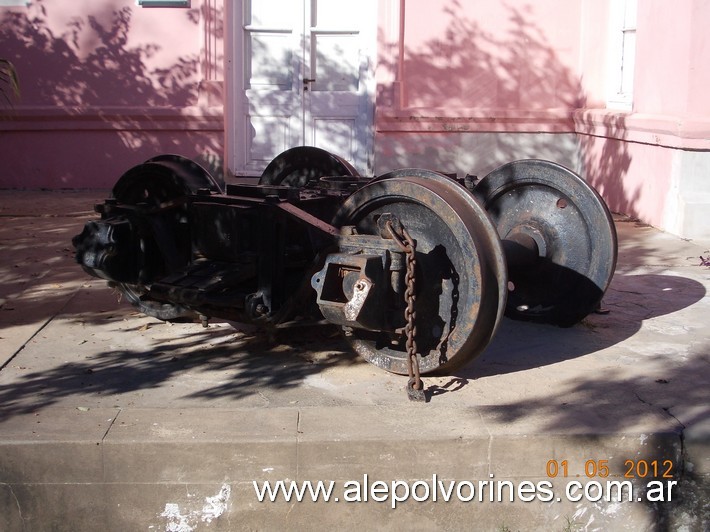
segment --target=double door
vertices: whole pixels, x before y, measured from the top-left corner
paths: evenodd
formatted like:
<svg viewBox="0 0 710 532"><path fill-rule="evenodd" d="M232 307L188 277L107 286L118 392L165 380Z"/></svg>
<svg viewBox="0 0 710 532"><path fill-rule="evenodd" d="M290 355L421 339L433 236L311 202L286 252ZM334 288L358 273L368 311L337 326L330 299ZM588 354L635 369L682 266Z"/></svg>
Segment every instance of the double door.
<svg viewBox="0 0 710 532"><path fill-rule="evenodd" d="M234 73L235 101L233 149L236 174L257 176L278 153L298 145L318 146L347 159L364 175L372 173L373 131L373 80L372 71L376 23L375 0L241 0L235 10L235 56L238 60Z"/></svg>

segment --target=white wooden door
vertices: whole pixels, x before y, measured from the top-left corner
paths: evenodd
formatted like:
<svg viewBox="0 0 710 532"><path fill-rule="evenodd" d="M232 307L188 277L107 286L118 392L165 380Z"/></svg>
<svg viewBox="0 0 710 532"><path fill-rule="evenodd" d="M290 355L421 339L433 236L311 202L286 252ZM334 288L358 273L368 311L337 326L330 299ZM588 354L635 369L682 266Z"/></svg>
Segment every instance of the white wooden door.
<svg viewBox="0 0 710 532"><path fill-rule="evenodd" d="M243 0L235 13L235 53L241 54L234 70L235 105L233 146L234 166L236 175L258 175L276 155L289 148L300 145L317 146L344 157L364 175L372 174L373 130L372 57L375 51L376 0Z"/></svg>

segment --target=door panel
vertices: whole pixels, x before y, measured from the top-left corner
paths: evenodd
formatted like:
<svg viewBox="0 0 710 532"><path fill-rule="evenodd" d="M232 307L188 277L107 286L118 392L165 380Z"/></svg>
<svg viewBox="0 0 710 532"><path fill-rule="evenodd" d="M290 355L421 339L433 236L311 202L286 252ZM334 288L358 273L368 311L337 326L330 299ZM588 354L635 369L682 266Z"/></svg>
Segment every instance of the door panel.
<svg viewBox="0 0 710 532"><path fill-rule="evenodd" d="M249 133L246 137L246 151L250 157L250 163L255 170L266 166L277 154L286 149L290 145L291 139L290 132L291 128L289 116L261 116L247 115L244 126Z"/></svg>
<svg viewBox="0 0 710 532"><path fill-rule="evenodd" d="M347 154L353 154L355 147L354 139L355 123L354 119L334 118L315 118L313 122L313 145L322 148L335 154L347 158Z"/></svg>
<svg viewBox="0 0 710 532"><path fill-rule="evenodd" d="M304 129L306 141L344 157L362 173L366 174L372 172L371 165L373 108L370 87L369 57L372 52L376 14L374 0L347 1L337 0L312 0L307 6L306 20L311 23L307 25L306 58L310 78L314 79L305 95Z"/></svg>
<svg viewBox="0 0 710 532"><path fill-rule="evenodd" d="M338 34L313 31L311 41L312 51L311 58L313 79L317 80L311 84L311 91L344 91L357 93L359 89L360 72L359 39L357 34Z"/></svg>
<svg viewBox="0 0 710 532"><path fill-rule="evenodd" d="M292 35L286 31L279 33L274 31L270 32L254 30L247 30L246 39L245 84L246 89L270 88L274 90L281 90L288 91L292 90L293 76L291 71L293 62Z"/></svg>
<svg viewBox="0 0 710 532"><path fill-rule="evenodd" d="M235 100L236 144L235 149L236 169L239 174L259 174L276 155L300 140L300 136L293 133L300 128L302 109L298 72L300 67L299 46L302 30L302 8L298 2L282 0L245 0L237 10L240 38L234 41L243 45L235 51L243 55L241 59L242 69L234 74L240 78L236 85L239 95Z"/></svg>

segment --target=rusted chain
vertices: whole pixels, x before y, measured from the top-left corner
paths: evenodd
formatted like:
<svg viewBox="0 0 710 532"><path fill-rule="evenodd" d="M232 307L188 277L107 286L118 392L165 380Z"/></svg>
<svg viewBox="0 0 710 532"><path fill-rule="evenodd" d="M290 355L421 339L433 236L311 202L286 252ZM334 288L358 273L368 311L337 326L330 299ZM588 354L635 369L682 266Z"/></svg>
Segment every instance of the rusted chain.
<svg viewBox="0 0 710 532"><path fill-rule="evenodd" d="M417 355L416 332L416 314L415 303L416 299L415 288L416 244L406 229L402 226L402 235L398 234L391 221L387 221L386 226L389 233L406 255L405 298L407 305L404 313L406 322L405 329L407 357L407 364L409 379L407 387L409 400L425 401L424 385L420 375L419 361Z"/></svg>

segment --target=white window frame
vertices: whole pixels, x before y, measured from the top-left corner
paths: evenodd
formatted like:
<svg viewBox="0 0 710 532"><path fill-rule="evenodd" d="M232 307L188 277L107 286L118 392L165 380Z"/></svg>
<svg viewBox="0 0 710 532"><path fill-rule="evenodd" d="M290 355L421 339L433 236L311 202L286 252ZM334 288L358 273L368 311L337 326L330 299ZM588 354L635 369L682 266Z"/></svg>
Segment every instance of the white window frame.
<svg viewBox="0 0 710 532"><path fill-rule="evenodd" d="M609 0L610 17L609 22L610 35L608 63L609 67L608 73L607 104L608 108L632 111L633 101L633 86L636 54L637 0Z"/></svg>

